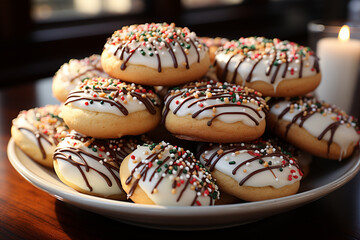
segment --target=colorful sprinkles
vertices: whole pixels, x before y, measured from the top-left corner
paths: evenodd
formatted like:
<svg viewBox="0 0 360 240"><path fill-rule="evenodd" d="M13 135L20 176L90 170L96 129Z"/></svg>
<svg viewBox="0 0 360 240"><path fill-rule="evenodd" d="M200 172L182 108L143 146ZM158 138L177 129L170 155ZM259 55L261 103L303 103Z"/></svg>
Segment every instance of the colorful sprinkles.
<svg viewBox="0 0 360 240"><path fill-rule="evenodd" d="M204 160L206 166L211 173L219 162L223 161L232 166L232 174L235 175L240 168L244 176L239 183L240 187L249 179L258 174L265 171L270 171L274 177L275 182L279 180L276 171L282 172L285 167L291 168L290 173L287 178L289 182L303 176L303 174L296 159L291 153L280 147L274 145L270 142L262 139L258 139L254 141L244 143L224 144L210 144L202 146L202 148L199 152L199 157ZM247 159L240 158L234 158L230 161L230 156L235 157L246 153L251 157ZM251 172L249 167L254 164L258 164L257 170ZM211 155L210 153L214 148L215 150Z"/></svg>
<svg viewBox="0 0 360 240"><path fill-rule="evenodd" d="M132 187L128 194L128 198L132 196L141 178L142 179L148 181L156 181L155 186L152 190L151 194L156 194L159 190L159 186L164 178L169 178L173 181L171 193L174 194L179 193L177 200L179 202L185 190L189 189L196 192L195 196L191 205L197 205L201 204L198 200L199 197L209 197L212 201L219 198L219 193L217 185L208 170L202 165L200 161L196 159L193 153L188 150L184 150L182 147L174 146L164 142L148 144L143 145L146 149L143 153L146 157L143 159L135 153L130 156L130 160L137 164L130 174L126 181L126 185L132 183ZM149 169L153 169L153 174L148 173ZM180 190L177 189L181 186Z"/></svg>
<svg viewBox="0 0 360 240"><path fill-rule="evenodd" d="M121 66L121 70L125 70L127 62L135 55L140 55L144 57L148 56L153 60L158 62L158 72L161 72L162 67L160 53L161 51L166 50L171 56L174 68L178 68L179 64L183 65L188 69L191 67L187 56L190 50L194 49L197 55L197 62L200 62L200 52L206 52L208 48L204 44L200 42L195 33L191 32L187 27L182 28L180 27L176 27L174 23L169 24L167 23L146 23L146 24L126 26L121 29L114 32L105 45L105 48L109 49L112 45L116 47L113 53L114 55L119 57L121 61L124 60ZM180 64L177 57L178 51L184 56L185 61Z"/></svg>
<svg viewBox="0 0 360 240"><path fill-rule="evenodd" d="M237 40L232 40L227 42L217 50L217 54L231 55L227 62L223 72L221 81L225 81L226 76L228 71L227 67L234 56L240 56L240 59L235 71L231 82L236 82L236 73L242 62L246 61L248 62L252 61L254 64L252 69L248 76L246 77L245 82L250 82L252 78L252 73L260 61L265 61L267 65L266 76L270 75L272 69L276 68L270 82L274 83L280 67L281 65L285 64L284 70L280 75L284 79L289 71L292 76L296 72L301 79L304 67L310 67L307 62L308 62L310 56L315 56L315 60L313 66L311 66L311 71L318 73L320 72L318 60L314 52L309 48L287 40L283 41L277 38L271 39L260 37L251 37L245 38L243 37ZM299 64L299 68L290 67L289 64L293 62Z"/></svg>
<svg viewBox="0 0 360 240"><path fill-rule="evenodd" d="M212 80L200 81L187 84L182 87L178 87L171 89L165 97L165 109L163 115L163 123L169 111L171 102L175 99L175 104L179 106L172 112L175 114L182 108L190 108L196 104L197 106L201 107L201 110L197 111L192 114L192 118L196 118L201 112L208 110L213 112L212 117L206 125L211 126L213 120L224 113L217 113L218 109L224 108L232 106L239 107L248 108L260 116L259 112L261 111L268 112L269 108L265 101L262 97L261 93L251 88L240 86L225 82L219 82ZM240 110L236 112L228 112L225 114L241 114L246 115L254 121L257 126L260 123L250 115ZM211 99L215 99L217 103L215 104L209 104L207 100ZM246 104L251 103L258 107L254 108ZM177 98L181 96L180 100ZM196 101L189 101L194 99Z"/></svg>
<svg viewBox="0 0 360 240"><path fill-rule="evenodd" d="M91 78L82 80L79 86L78 90L73 91L69 94L65 104L66 105L72 102L84 100L84 105L88 106L97 102L101 104L108 103L113 106L117 107L124 115L128 115L129 113L126 107L127 102L138 100L139 104L144 104L145 106L151 114L155 114L156 112L155 106L160 106L160 100L151 87L144 87L140 85L126 83L116 79L106 78L99 78Z"/></svg>

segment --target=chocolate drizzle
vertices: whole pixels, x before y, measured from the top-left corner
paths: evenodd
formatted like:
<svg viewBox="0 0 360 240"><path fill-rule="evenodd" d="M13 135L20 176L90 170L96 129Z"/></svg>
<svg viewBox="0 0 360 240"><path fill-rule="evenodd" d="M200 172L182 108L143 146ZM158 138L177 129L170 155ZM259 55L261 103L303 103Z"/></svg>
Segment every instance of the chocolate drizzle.
<svg viewBox="0 0 360 240"><path fill-rule="evenodd" d="M182 108L190 108L200 104L202 106L200 110L195 111L191 116L195 118L204 111L214 111L213 115L207 123L208 127L212 125L213 120L222 115L245 115L257 125L259 125L259 121L248 112L254 113L259 118L261 118L260 110L266 113L268 110L265 102L258 94L258 93L246 87L246 89L238 86L226 83L223 84L211 81L212 82L201 82L191 83L175 91L171 90L165 97L165 105L162 118L162 123L165 123L166 117L170 110L170 104L177 98L177 107L173 110L173 114L176 114ZM220 112L215 111L217 109L229 108L227 107L235 108L239 108L239 111ZM244 104L251 101L247 99L252 99L252 102L259 107ZM210 104L208 100L220 100L215 104ZM248 109L249 112L240 111L240 109ZM228 99L226 103L224 99ZM180 101L179 96L181 96L181 101Z"/></svg>
<svg viewBox="0 0 360 240"><path fill-rule="evenodd" d="M98 87L90 90L83 86L83 90L78 90L70 92L64 104L65 105L74 102L85 100L89 101L90 104L93 104L93 102L98 102L101 104L107 103L111 105L116 107L123 115L128 116L129 112L125 104L121 103L121 102L118 98L120 93L124 93L124 96L129 95L134 97L142 103L151 114L156 114L155 106L158 106L158 104L155 100L151 98L146 94L140 91L127 90L126 86L121 88L119 87ZM105 97L100 97L100 94L102 94L105 93ZM96 93L95 95L91 95L89 91Z"/></svg>
<svg viewBox="0 0 360 240"><path fill-rule="evenodd" d="M146 158L138 162L135 167L131 170L130 175L125 182L126 186L131 183L131 187L128 193L128 197L131 197L138 186L139 181L156 181L151 191L151 194L155 194L159 191L158 188L162 181L166 178L170 177L174 180L171 185L173 195L178 188L182 188L176 199L176 203L180 201L185 191L188 190L190 185L194 186L194 197L190 205L193 206L199 203L198 198L201 196L209 196L211 206L214 199L218 198L218 194L210 176L205 176L209 173L202 167L200 162L194 158L193 154L180 148L174 147L168 144L161 143L157 145L155 144L146 146L150 152ZM201 178L207 178L206 184L194 184L195 182L206 181ZM136 159L136 151L130 156ZM148 176L149 169L152 169L153 173ZM211 188L210 192L206 188ZM189 169L184 168L186 165ZM131 157L128 161L132 161ZM182 177L186 175L190 177Z"/></svg>
<svg viewBox="0 0 360 240"><path fill-rule="evenodd" d="M305 122L309 119L315 114L329 114L333 113L337 114L337 117L332 117L333 121L330 125L326 126L322 132L317 137L318 141L322 140L326 133L330 132L330 137L328 141L327 140L328 147L327 151L329 155L331 145L333 142L334 135L341 124L350 124L350 119L344 112L340 112L340 110L323 102L321 102L314 97L299 97L290 99L288 106L284 108L277 118L279 120L283 119L284 116L289 113L293 113L296 109L297 112L292 118L290 122L286 126L285 132L283 137L286 139L289 131L294 124L297 124L301 129ZM276 105L282 100L277 98L272 104L271 102L272 107L277 107ZM295 110L295 105L297 106Z"/></svg>
<svg viewBox="0 0 360 240"><path fill-rule="evenodd" d="M244 185L247 180L264 171L270 171L276 180L277 178L276 173L272 170L278 169L283 172L283 168L293 165L298 169L298 174L302 177L302 173L296 159L279 147L271 145L270 142L261 140L245 143L221 145L211 144L203 145L197 156L205 161L205 165L209 170L211 172L215 170L217 164L221 161L226 161L228 165L233 165L231 173L232 175L236 175L239 169L250 164L259 164L259 169L252 172L244 172L244 177L239 182L240 186ZM247 153L250 157L245 160L239 161L241 162L225 160L226 156L236 156ZM279 158L282 162L277 163L272 159ZM299 176L295 175L290 175L289 180L293 180L293 176ZM269 159L270 157L271 160L266 161L265 158ZM216 150L211 154L207 153ZM292 173L294 173L293 169Z"/></svg>
<svg viewBox="0 0 360 240"><path fill-rule="evenodd" d="M150 139L138 137L129 137L118 139L96 139L82 135L79 133L73 132L67 136L64 141L68 142L68 146L60 145L55 151L53 158L57 161L62 160L68 162L77 168L88 188L92 193L93 188L90 184L85 172L93 171L100 175L110 188L113 184L112 181L107 175L96 168L89 165L87 158L92 161L96 161L102 164L115 181L118 187L122 190L119 175L119 168L124 158L136 148L137 144L142 144ZM75 144L73 147L71 143Z"/></svg>
<svg viewBox="0 0 360 240"><path fill-rule="evenodd" d="M39 131L39 130L35 128L29 129L31 128L22 127L18 126L17 129L20 130L24 130L29 132L33 134L35 137L37 141L37 144L41 152L43 160L44 159L46 159L46 152L41 140L41 139L45 140L48 144L52 146L56 146L58 142L56 138L55 137L51 137Z"/></svg>
<svg viewBox="0 0 360 240"><path fill-rule="evenodd" d="M58 106L54 105L52 106L48 106L37 108L31 109L27 111L23 111L19 114L17 119L13 119L13 125L20 131L26 131L32 134L36 138L36 142L39 149L44 160L46 159L46 152L44 144L43 146L43 141L47 142L51 146L55 147L59 143L61 136L61 132L66 130L67 132L68 128L61 117L57 115L61 109ZM29 126L19 123L18 118L22 118L29 124Z"/></svg>
<svg viewBox="0 0 360 240"><path fill-rule="evenodd" d="M284 69L281 75L281 78L286 78L287 73L289 70L289 64L297 59L300 63L298 74L299 79L303 77L304 59L305 59L314 54L310 49L291 42L274 39L258 38L255 37L251 38L246 38L242 41L233 40L224 44L218 51L218 54L232 54L225 63L221 77L219 77L221 81L225 81L228 74L228 68L231 61L237 61L236 66L230 83L235 83L239 67L242 62L246 60L249 60L254 62L252 67L244 82L252 82L252 74L256 68L259 62L263 60L265 56L272 56L272 59L265 71L265 76L270 76L271 72L270 83L274 84L281 66L285 63ZM314 55L314 62L312 68L316 73L320 73L319 64L319 58ZM267 50L266 44L271 44L271 51ZM294 69L292 69L290 74L293 74ZM251 51L254 54L247 54ZM288 51L292 54L289 56ZM276 66L275 70L272 69Z"/></svg>
<svg viewBox="0 0 360 240"><path fill-rule="evenodd" d="M184 65L186 69L190 69L190 65L187 56L189 49L193 48L197 56L197 62L200 62L200 53L197 44L200 44L199 38L194 38L190 35L190 31L186 28L185 29L164 23L162 24L156 24L132 25L115 32L112 37L108 39L106 47L108 45L118 45L113 55L117 56L119 51L122 50L119 57L120 61L124 59L125 52L127 56L121 65L120 69L124 71L129 60L136 54L140 54L151 59L155 53L158 64L158 73L162 70L161 58L158 52L163 49L166 49L172 60L174 68L179 68L179 63L177 58L177 54L173 48L174 47L179 46L180 50L176 49L181 52L185 59ZM201 48L207 49L206 44L202 44L201 43ZM148 38L143 36L148 35Z"/></svg>

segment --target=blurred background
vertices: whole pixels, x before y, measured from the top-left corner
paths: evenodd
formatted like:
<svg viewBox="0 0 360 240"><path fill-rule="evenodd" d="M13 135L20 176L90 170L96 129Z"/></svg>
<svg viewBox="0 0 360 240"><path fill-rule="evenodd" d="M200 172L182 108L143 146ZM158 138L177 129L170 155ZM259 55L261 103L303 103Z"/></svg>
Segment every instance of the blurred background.
<svg viewBox="0 0 360 240"><path fill-rule="evenodd" d="M307 25L310 21L318 19L331 20L354 18L359 18L358 0L16 0L0 0L0 47L1 51L0 78L0 88L20 82L26 82L53 75L62 64L73 58L83 58L95 53L100 53L107 38L116 30L125 25L149 22L174 22L180 26L187 26L192 30L196 32L198 36L235 38L250 36L262 36L270 38L276 37L297 42L304 45L308 44L308 34Z"/></svg>

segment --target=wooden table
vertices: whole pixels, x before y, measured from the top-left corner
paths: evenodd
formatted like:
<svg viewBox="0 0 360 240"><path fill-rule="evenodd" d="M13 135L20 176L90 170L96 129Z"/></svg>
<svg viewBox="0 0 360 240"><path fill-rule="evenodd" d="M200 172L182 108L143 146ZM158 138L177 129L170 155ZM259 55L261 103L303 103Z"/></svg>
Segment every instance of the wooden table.
<svg viewBox="0 0 360 240"><path fill-rule="evenodd" d="M359 174L341 188L326 196L311 203L291 211L273 216L247 225L217 230L195 231L179 234L175 231L170 231L142 228L120 222L80 209L58 200L33 186L17 173L8 161L6 150L7 144L10 138L10 132L11 120L16 117L20 110L27 109L48 104L58 103L51 95L51 78L50 78L11 87L0 89L0 239L106 239L126 237L124 233L136 234L138 236L161 236L167 238L174 236L191 237L212 237L223 236L242 239L256 239L261 238L282 239L360 239L360 178ZM230 236L231 232L237 234Z"/></svg>

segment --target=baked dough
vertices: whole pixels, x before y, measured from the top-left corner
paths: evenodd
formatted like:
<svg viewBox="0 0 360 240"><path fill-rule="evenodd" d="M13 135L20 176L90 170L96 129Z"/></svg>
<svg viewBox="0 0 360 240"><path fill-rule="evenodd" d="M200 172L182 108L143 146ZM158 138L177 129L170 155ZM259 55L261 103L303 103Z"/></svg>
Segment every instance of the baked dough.
<svg viewBox="0 0 360 240"><path fill-rule="evenodd" d="M310 48L288 41L282 41L276 38L272 39L268 39L263 37L250 37L230 41L226 43L218 49L215 58L218 76L220 81L226 81L253 88L261 92L264 96L281 97L291 97L304 95L313 91L320 84L321 76L319 64L319 60Z"/></svg>
<svg viewBox="0 0 360 240"><path fill-rule="evenodd" d="M291 157L283 152L280 148L260 139L255 141L235 144L206 144L199 153L199 159L209 170L217 181L220 191L225 192L240 199L247 201L258 201L288 196L294 194L298 191L303 174L295 158Z"/></svg>
<svg viewBox="0 0 360 240"><path fill-rule="evenodd" d="M70 93L62 109L62 113L64 120L70 128L75 130L85 135L97 138L115 138L127 135L138 135L143 134L157 127L161 120L161 101L151 88L146 88L139 85L129 84L116 79L102 78L85 79L79 87Z"/></svg>
<svg viewBox="0 0 360 240"><path fill-rule="evenodd" d="M126 26L119 30L115 31L105 44L101 58L101 62L105 72L111 76L126 81L144 85L161 86L173 86L196 80L203 76L206 73L210 63L207 47L198 39L195 33L186 28L176 27L175 24L158 23L145 24Z"/></svg>
<svg viewBox="0 0 360 240"><path fill-rule="evenodd" d="M162 119L167 130L176 136L183 139L196 141L219 142L231 142L248 141L256 139L264 133L266 124L265 117L268 107L265 101L261 96L261 93L247 87L242 87L234 84L217 82L213 80L190 83L170 90L164 101L164 107Z"/></svg>
<svg viewBox="0 0 360 240"><path fill-rule="evenodd" d="M172 145L168 143L162 142L157 144L138 146L136 150L127 156L122 163L120 169L120 176L122 185L128 197L136 203L147 204L152 204L170 206L206 206L213 205L220 195L215 181L210 174L194 156L191 152L180 147Z"/></svg>

